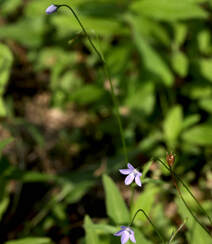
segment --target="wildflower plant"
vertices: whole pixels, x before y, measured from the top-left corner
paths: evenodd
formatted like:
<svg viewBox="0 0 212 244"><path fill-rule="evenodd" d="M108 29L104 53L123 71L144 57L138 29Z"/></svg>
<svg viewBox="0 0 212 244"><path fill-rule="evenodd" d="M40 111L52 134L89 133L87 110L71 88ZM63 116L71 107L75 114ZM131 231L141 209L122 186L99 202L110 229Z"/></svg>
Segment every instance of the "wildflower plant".
<svg viewBox="0 0 212 244"><path fill-rule="evenodd" d="M142 185L141 179L142 173L138 169L134 168L133 164L128 163L128 158L124 136L123 129L120 117L118 106L118 102L114 92L114 89L109 70L103 56L98 50L91 39L79 18L78 17L75 12L70 6L65 4L57 5L51 4L46 10L46 14L51 14L57 11L61 7L67 7L72 13L76 19L89 42L95 52L99 58L101 62L105 77L105 79L108 79L110 83L111 92L113 103L114 103L115 113L119 127L125 159L127 165L127 169L119 169L120 173L126 176L124 183L128 186L134 181L140 188ZM106 190L106 197L108 210L108 214L114 222L123 224L129 221L129 213L127 208L114 184L110 178L106 176L103 180L103 183ZM183 223L178 230L172 234L168 242L166 239L161 233L152 221L146 212L142 209L138 209L133 216L132 220L128 226L124 225L120 225L120 230L113 233L113 235L121 238L121 244L125 244L130 240L131 242L136 243L136 236L132 226L136 217L139 212L142 212L145 217L152 226L154 230L157 234L162 244L163 243L171 243L175 236L177 232L185 225ZM194 218L204 229L208 234L210 234L209 230L198 219L193 213L188 206L181 193L177 186L176 179L180 181L186 189L198 203L199 207L203 209L199 203L194 197L190 191L181 180L174 172L172 167L175 159L173 154L167 154L167 159L168 167L166 164L165 166L171 173L171 175L181 198L182 198L184 203L191 213ZM89 226L93 225L91 221L87 217L87 222ZM119 212L119 208L121 208L123 212ZM87 229L87 232L91 233L91 230ZM116 195L114 196L113 190L115 191ZM207 215L210 221L211 221L210 217ZM99 237L95 237L96 241ZM165 164L159 160L163 165ZM116 222L116 217L118 218Z"/></svg>

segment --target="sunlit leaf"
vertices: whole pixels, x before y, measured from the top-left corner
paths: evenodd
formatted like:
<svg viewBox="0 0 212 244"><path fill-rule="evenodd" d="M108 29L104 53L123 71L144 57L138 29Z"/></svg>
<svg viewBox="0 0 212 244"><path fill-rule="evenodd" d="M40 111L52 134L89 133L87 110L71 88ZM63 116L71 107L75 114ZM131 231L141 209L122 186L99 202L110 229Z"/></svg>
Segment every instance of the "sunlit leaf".
<svg viewBox="0 0 212 244"><path fill-rule="evenodd" d="M128 223L129 221L129 213L125 203L117 187L110 177L106 175L104 175L103 178L103 183L106 196L106 207L108 216L116 223L119 224Z"/></svg>

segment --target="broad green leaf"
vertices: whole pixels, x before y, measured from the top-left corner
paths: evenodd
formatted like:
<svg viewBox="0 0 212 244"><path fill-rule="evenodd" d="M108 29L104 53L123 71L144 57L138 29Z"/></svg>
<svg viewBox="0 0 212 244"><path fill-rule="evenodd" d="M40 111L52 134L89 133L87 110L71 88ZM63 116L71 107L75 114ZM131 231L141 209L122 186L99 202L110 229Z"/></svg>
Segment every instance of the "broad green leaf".
<svg viewBox="0 0 212 244"><path fill-rule="evenodd" d="M102 97L104 94L104 90L97 86L93 85L86 85L81 88L77 90L76 91L71 93L69 98L70 100L80 104L83 105L89 104L97 101L102 98Z"/></svg>
<svg viewBox="0 0 212 244"><path fill-rule="evenodd" d="M168 66L163 59L158 53L157 51L153 49L149 43L143 38L139 30L139 24L135 18L128 19L131 23L133 27L133 32L135 43L136 44L141 57L145 68L150 72L158 77L165 85L170 86L172 85L173 81L173 76Z"/></svg>
<svg viewBox="0 0 212 244"><path fill-rule="evenodd" d="M197 38L199 49L202 53L207 55L212 51L211 42L211 37L210 30L206 29L202 30L204 31L199 32Z"/></svg>
<svg viewBox="0 0 212 244"><path fill-rule="evenodd" d="M91 227L94 225L92 221L88 215L86 215L84 221L84 228L86 232L86 238L85 236L86 244L99 244L99 240L95 230Z"/></svg>
<svg viewBox="0 0 212 244"><path fill-rule="evenodd" d="M119 230L119 228L117 228L117 227L105 224L94 224L89 227L90 228L94 230L99 234L113 234Z"/></svg>
<svg viewBox="0 0 212 244"><path fill-rule="evenodd" d="M168 146L173 147L176 145L177 139L180 133L182 128L183 116L182 108L180 105L176 105L176 106L169 110L169 111L167 114L163 124L164 134L165 140Z"/></svg>
<svg viewBox="0 0 212 244"><path fill-rule="evenodd" d="M128 95L126 99L126 106L130 108L131 110L135 110L135 112L140 111L145 114L150 115L153 110L155 102L154 88L154 84L149 82L147 83L145 83L138 86L140 87L135 87ZM141 98L142 96L142 100L141 102Z"/></svg>
<svg viewBox="0 0 212 244"><path fill-rule="evenodd" d="M33 19L29 18L28 19L26 18L22 20L18 21L13 24L5 25L6 26L1 26L0 31L0 38L3 39L12 39L23 45L27 47L33 48L40 47L41 43L42 43L44 31L45 31L46 23L42 15L41 17Z"/></svg>
<svg viewBox="0 0 212 244"><path fill-rule="evenodd" d="M171 58L172 66L175 72L181 77L185 77L187 75L188 71L188 59L184 53L179 51L175 51L177 52L174 52Z"/></svg>
<svg viewBox="0 0 212 244"><path fill-rule="evenodd" d="M121 45L123 46L115 47L110 49L110 53L107 56L107 63L110 71L114 74L119 74L119 72L123 72L124 69L126 69L126 66L128 62L130 50L130 47L129 47L125 45Z"/></svg>
<svg viewBox="0 0 212 244"><path fill-rule="evenodd" d="M5 243L6 244L53 244L53 243L49 238L41 237L27 237L25 238L16 240L12 240Z"/></svg>
<svg viewBox="0 0 212 244"><path fill-rule="evenodd" d="M206 98L199 101L199 103L200 107L209 113L212 113L212 98Z"/></svg>
<svg viewBox="0 0 212 244"><path fill-rule="evenodd" d="M117 224L129 223L129 212L125 203L117 187L110 177L106 175L104 175L103 178L103 183L106 196L106 208L108 216Z"/></svg>
<svg viewBox="0 0 212 244"><path fill-rule="evenodd" d="M190 115L185 118L184 118L182 126L182 129L185 129L189 127L194 125L195 124L200 121L201 118L199 114L192 114L194 115Z"/></svg>
<svg viewBox="0 0 212 244"><path fill-rule="evenodd" d="M172 21L189 19L194 18L204 18L208 16L207 12L202 8L196 4L183 0L174 1L166 0L145 0L141 1L132 2L131 9L137 13L157 20Z"/></svg>
<svg viewBox="0 0 212 244"><path fill-rule="evenodd" d="M177 48L178 48L182 45L186 38L186 36L188 29L187 25L180 23L176 22L178 23L175 23L172 25L174 30L174 43Z"/></svg>
<svg viewBox="0 0 212 244"><path fill-rule="evenodd" d="M117 21L113 21L108 19L104 19L87 17L80 16L80 19L86 29L89 33L92 32L96 34L100 34L106 36L117 31L119 32L123 32L123 30L121 26ZM64 15L58 15L52 16L51 21L56 27L59 36L65 36L70 35L70 32L75 32L76 34L82 31L81 28L74 18L75 17L71 16L70 11L66 10L65 9L66 14ZM62 10L63 9L59 10L62 11Z"/></svg>
<svg viewBox="0 0 212 244"><path fill-rule="evenodd" d="M190 85L185 86L183 91L183 95L185 95L192 99L199 99L210 98L212 95L212 87L210 83L202 83L204 82L197 84L194 83Z"/></svg>
<svg viewBox="0 0 212 244"><path fill-rule="evenodd" d="M78 6L78 9L80 13L86 16L96 17L103 18L110 18L110 19L117 16L121 14L124 10L124 9L119 7L121 6L115 1L88 1L84 3L83 3Z"/></svg>
<svg viewBox="0 0 212 244"><path fill-rule="evenodd" d="M9 78L10 73L13 60L13 57L12 53L9 48L5 45L0 43L0 96L2 96L4 92L5 86L6 85Z"/></svg>
<svg viewBox="0 0 212 244"><path fill-rule="evenodd" d="M196 126L195 126L190 129L185 131L182 135L182 138L187 142L198 145L203 146L207 146L212 145L212 126L208 124L201 124Z"/></svg>
<svg viewBox="0 0 212 244"><path fill-rule="evenodd" d="M147 215L149 215L153 204L157 193L158 193L159 189L158 187L154 185L149 183L149 185L146 185L145 189L144 189L133 203L131 211L131 216L134 216L135 212L139 209L143 209ZM137 216L135 220L135 222L138 220L147 221L146 217L144 216L142 212L140 212Z"/></svg>
<svg viewBox="0 0 212 244"><path fill-rule="evenodd" d="M27 172L22 172L21 177L21 181L26 182L48 182L48 181L50 182L57 179L57 177L56 176L52 174L48 174L34 171L25 171Z"/></svg>
<svg viewBox="0 0 212 244"><path fill-rule="evenodd" d="M154 41L163 43L165 45L169 46L172 42L172 41L168 33L168 30L160 23L148 18L144 16L138 15L140 16L136 16L136 20L139 24L138 28L139 32L143 37L152 38Z"/></svg>
<svg viewBox="0 0 212 244"><path fill-rule="evenodd" d="M201 72L203 77L207 79L211 82L212 82L212 72L211 74L212 66L212 58L207 58L209 59L202 59L199 61L200 69Z"/></svg>

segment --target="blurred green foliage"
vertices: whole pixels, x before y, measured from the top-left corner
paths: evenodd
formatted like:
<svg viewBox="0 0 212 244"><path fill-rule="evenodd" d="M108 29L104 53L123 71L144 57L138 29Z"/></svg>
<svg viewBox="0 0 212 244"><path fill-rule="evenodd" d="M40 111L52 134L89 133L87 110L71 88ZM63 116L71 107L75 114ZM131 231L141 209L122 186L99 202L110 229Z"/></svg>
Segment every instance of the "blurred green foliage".
<svg viewBox="0 0 212 244"><path fill-rule="evenodd" d="M188 183L190 183L207 212L212 213L211 195L212 165L212 62L211 18L212 0L85 0L67 1L31 0L27 1L15 0L1 0L0 5L0 110L1 121L0 130L0 184L0 227L2 231L0 242L8 244L29 244L72 243L107 244L120 242L112 234L119 229L119 224L126 224L138 208L142 208L152 217L153 221L168 239L184 219L189 218L185 230L181 230L172 243L209 244L211 240L199 225L192 218L178 198L170 177L166 171L154 163L151 167L148 162L153 157L165 158L166 151L173 151L176 155L175 171ZM51 4L69 4L75 9L80 19L108 64L119 105L129 157L138 167L145 168L144 187L136 192L136 197L128 208L124 200L130 201L127 187L121 189L121 194L111 178L107 174L112 174L117 181L119 176L117 169L125 166L118 127L113 114L114 108L110 94L110 87L101 70L101 64L81 31L80 27L68 9L64 8L50 16L45 14L45 9ZM136 243L156 243L157 237L144 216L140 215L135 222ZM204 224L211 227L205 218L199 213ZM196 209L192 199L187 199L192 208ZM81 232L84 225L85 235ZM99 219L93 221L90 217ZM99 206L101 213L96 210Z"/></svg>

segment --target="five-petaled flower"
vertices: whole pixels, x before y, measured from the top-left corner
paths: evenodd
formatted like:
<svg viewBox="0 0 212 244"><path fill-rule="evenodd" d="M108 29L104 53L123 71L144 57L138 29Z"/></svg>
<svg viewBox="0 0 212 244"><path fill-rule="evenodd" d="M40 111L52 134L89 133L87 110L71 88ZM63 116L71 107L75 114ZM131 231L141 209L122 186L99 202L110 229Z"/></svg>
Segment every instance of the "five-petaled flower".
<svg viewBox="0 0 212 244"><path fill-rule="evenodd" d="M128 169L121 169L119 170L121 174L128 175L125 179L125 184L127 185L131 184L134 179L135 179L136 184L141 187L142 184L140 178L142 174L129 163L128 164Z"/></svg>
<svg viewBox="0 0 212 244"><path fill-rule="evenodd" d="M54 4L50 5L46 10L46 13L49 14L51 14L57 11L58 7L55 5Z"/></svg>
<svg viewBox="0 0 212 244"><path fill-rule="evenodd" d="M114 236L121 236L121 244L125 244L129 239L134 243L136 243L136 240L134 236L134 232L130 227L122 226L121 225L121 230L115 233Z"/></svg>

